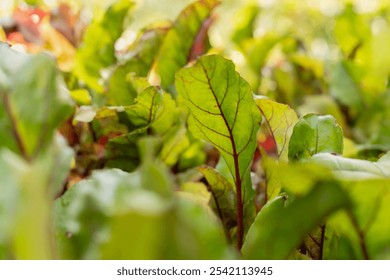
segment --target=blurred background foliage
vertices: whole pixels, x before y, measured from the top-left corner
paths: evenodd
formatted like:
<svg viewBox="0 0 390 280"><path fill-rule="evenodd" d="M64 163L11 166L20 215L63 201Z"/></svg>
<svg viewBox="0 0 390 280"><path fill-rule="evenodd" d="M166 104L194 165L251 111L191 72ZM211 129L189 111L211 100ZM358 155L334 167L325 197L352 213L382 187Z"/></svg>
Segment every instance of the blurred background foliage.
<svg viewBox="0 0 390 280"><path fill-rule="evenodd" d="M202 54L219 54L232 60L241 76L249 83L255 95L270 99L256 99L264 119L257 137L258 147L252 166L252 183L256 194L252 201L257 214L246 217L248 236L242 252L242 258L339 259L390 259L389 193L390 107L389 79L390 69L390 4L388 0L314 0L310 1L276 0L241 1L235 0L212 1L168 0L121 1L51 0L12 1L2 0L0 4L0 40L12 45L12 49L0 44L0 91L3 97L3 106L0 110L0 182L0 257L23 259L216 259L241 257L232 245L236 239L235 192L227 166L213 147L194 138L187 128L188 112L174 86L175 72ZM216 168L217 172L205 169L204 164ZM41 54L33 54L47 52L56 62ZM344 157L333 157L323 152L335 153ZM314 144L320 138L321 148ZM323 118L312 114L331 115ZM290 147L279 145L287 141Z"/></svg>

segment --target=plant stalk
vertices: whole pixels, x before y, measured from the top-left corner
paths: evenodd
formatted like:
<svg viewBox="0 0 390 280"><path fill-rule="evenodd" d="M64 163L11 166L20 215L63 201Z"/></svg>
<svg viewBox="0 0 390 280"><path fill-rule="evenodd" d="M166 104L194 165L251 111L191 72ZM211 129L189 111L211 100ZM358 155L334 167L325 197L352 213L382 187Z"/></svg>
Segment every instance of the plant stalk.
<svg viewBox="0 0 390 280"><path fill-rule="evenodd" d="M236 186L237 206L237 248L240 252L242 247L243 243L244 225L243 224L243 210L242 189L242 184L240 176L239 177L239 173L236 180ZM236 175L238 174L237 170L239 169L236 169Z"/></svg>

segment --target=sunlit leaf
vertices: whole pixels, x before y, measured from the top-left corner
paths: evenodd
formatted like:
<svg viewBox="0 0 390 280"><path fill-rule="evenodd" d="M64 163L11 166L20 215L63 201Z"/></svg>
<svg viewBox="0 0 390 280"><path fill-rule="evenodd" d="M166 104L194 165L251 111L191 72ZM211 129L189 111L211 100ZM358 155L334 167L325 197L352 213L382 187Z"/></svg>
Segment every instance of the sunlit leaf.
<svg viewBox="0 0 390 280"><path fill-rule="evenodd" d="M312 160L331 169L338 177L346 179L354 179L377 178L390 178L390 153L388 153L385 155L376 162L373 162L365 160L342 158L344 157L327 154L319 154L312 157Z"/></svg>
<svg viewBox="0 0 390 280"><path fill-rule="evenodd" d="M204 56L192 67L180 70L176 76L176 84L177 90L184 100L191 113L188 122L192 134L199 138L207 141L217 148L225 160L235 182L238 201L238 217L242 214L244 204L249 201L251 193L253 193L248 171L256 145L256 135L261 119L260 113L254 101L249 84L235 72L233 63L219 56Z"/></svg>
<svg viewBox="0 0 390 280"><path fill-rule="evenodd" d="M289 142L292 134L295 123L299 120L294 110L287 105L281 104L276 102L269 99L259 97L256 99L256 103L260 110L266 122L271 134L275 140L277 147L278 152L278 156L281 161L288 161Z"/></svg>
<svg viewBox="0 0 390 280"><path fill-rule="evenodd" d="M155 73L159 78L162 87L166 89L174 83L176 71L187 64L190 53L198 33L201 30L203 22L210 16L212 11L219 2L215 0L201 0L190 5L185 9L181 13L176 20L172 28L168 32L163 41L154 68Z"/></svg>
<svg viewBox="0 0 390 280"><path fill-rule="evenodd" d="M247 5L237 12L234 25L235 29L232 36L232 39L236 44L241 45L243 41L252 37L253 37L254 31L255 21L260 11L259 7L256 5Z"/></svg>
<svg viewBox="0 0 390 280"><path fill-rule="evenodd" d="M109 103L112 105L121 105L121 106L133 104L138 92L135 84L137 81L132 78L132 74L141 77L146 77L160 48L163 39L169 27L158 27L156 28L148 28L141 32L141 34L123 56L109 78L107 95L109 99Z"/></svg>
<svg viewBox="0 0 390 280"><path fill-rule="evenodd" d="M95 19L93 23L88 28L84 36L83 44L77 51L75 63L75 73L78 78L82 80L91 88L97 92L101 93L103 90L101 71L106 68L112 65L116 62L114 43L120 37L123 31L123 23L129 10L134 4L129 0L119 0L109 8L101 19Z"/></svg>
<svg viewBox="0 0 390 280"><path fill-rule="evenodd" d="M236 183L243 181L248 171L248 167L252 159L253 153L256 146L256 134L261 117L252 97L252 95L249 85L234 70L234 65L230 61L218 56L207 56L202 58L192 67L179 71L176 77L176 84L178 92L183 96L185 103L188 107L191 113L188 121L191 131L194 135L211 143L217 148L225 159L233 176Z"/></svg>

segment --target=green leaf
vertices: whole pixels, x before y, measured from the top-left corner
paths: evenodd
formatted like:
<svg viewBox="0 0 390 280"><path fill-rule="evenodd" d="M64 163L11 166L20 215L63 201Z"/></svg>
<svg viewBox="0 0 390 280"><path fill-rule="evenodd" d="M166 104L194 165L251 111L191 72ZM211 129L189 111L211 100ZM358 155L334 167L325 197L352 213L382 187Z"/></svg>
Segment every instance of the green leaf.
<svg viewBox="0 0 390 280"><path fill-rule="evenodd" d="M28 159L35 157L51 143L54 133L57 128L72 112L72 101L61 80L54 61L48 56L42 54L36 55L27 55L21 54L0 43L0 53L3 58L0 62L0 96L1 100L0 117L0 146L6 147Z"/></svg>
<svg viewBox="0 0 390 280"><path fill-rule="evenodd" d="M88 179L82 181L74 186L61 197L56 203L57 238L63 258L72 258L93 259L97 258L116 259L219 259L231 256L227 247L222 228L203 201L183 196L173 195L174 184L165 165L154 158L158 150L158 139L147 137L140 142L139 150L142 156L142 166L135 172L130 174L119 170L107 170L97 171Z"/></svg>
<svg viewBox="0 0 390 280"><path fill-rule="evenodd" d="M222 228L218 220L212 215L210 215L210 209L206 209L203 205L198 204L189 199L179 197L176 202L176 210L173 217L174 217L175 221L172 225L170 232L170 237L172 241L169 242L169 246L166 250L168 259L185 259L189 260L193 259L210 260L232 259L236 257L231 251L227 244Z"/></svg>
<svg viewBox="0 0 390 280"><path fill-rule="evenodd" d="M94 119L98 120L103 119L114 119L123 124L131 131L137 129L150 127L153 122L162 115L164 102L165 97L169 99L168 95L159 90L156 87L150 86L140 92L132 105L126 106L108 106L100 108L96 113Z"/></svg>
<svg viewBox="0 0 390 280"><path fill-rule="evenodd" d="M190 115L188 120L189 128L193 135L209 142L216 147L224 158L237 185L241 184L248 173L248 169L252 160L253 154L256 147L256 134L259 127L261 116L253 99L251 90L247 82L241 78L235 70L234 64L230 61L215 55L202 57L193 67L180 70L176 76L176 86L179 93L184 99L186 105L190 111Z"/></svg>
<svg viewBox="0 0 390 280"><path fill-rule="evenodd" d="M125 61L120 61L111 75L108 82L108 90L107 95L109 99L109 104L118 106L119 105L124 106L133 104L134 100L138 94L137 87L137 81L132 76L146 77L154 62L156 55L157 55L164 37L166 35L168 28L164 27L158 27L156 28L147 28L141 32L141 34L131 46L122 59Z"/></svg>
<svg viewBox="0 0 390 280"><path fill-rule="evenodd" d="M331 96L332 96L342 104L349 107L352 115L355 116L362 109L363 105L363 98L362 93L350 73L348 66L352 66L344 62L340 62L330 66L329 72L329 81L330 87L329 92Z"/></svg>
<svg viewBox="0 0 390 280"><path fill-rule="evenodd" d="M181 153L188 147L190 143L187 134L187 130L184 124L178 124L170 129L164 136L162 139L162 148L159 157L163 162L169 166L174 166L178 161Z"/></svg>
<svg viewBox="0 0 390 280"><path fill-rule="evenodd" d="M168 209L148 209L147 207L154 203L162 204L153 197L153 193L134 196L134 200L138 199L145 204L145 209L140 208L130 209L126 212L115 216L110 219L111 229L111 235L110 239L102 244L102 259L144 260L159 259L164 258L165 239L169 238L166 225L169 222Z"/></svg>
<svg viewBox="0 0 390 280"><path fill-rule="evenodd" d="M67 146L63 138L58 136L54 140L33 162L28 162L19 156L6 149L0 149L0 179L2 183L0 187L0 246L7 248L5 255L7 259L49 259L56 258L56 248L52 246L54 241L51 232L51 225L52 221L51 212L52 201L54 196L58 194L62 187L70 169L70 162L74 152ZM54 171L52 166L57 166Z"/></svg>
<svg viewBox="0 0 390 280"><path fill-rule="evenodd" d="M161 86L165 89L167 89L174 83L175 77L175 72L187 64L190 54L198 34L201 31L204 21L209 18L213 10L219 2L215 0L203 0L201 1L197 1L190 5L182 11L176 20L172 28L168 32L162 43L158 56L157 56L154 68L154 75L156 75L161 82Z"/></svg>
<svg viewBox="0 0 390 280"><path fill-rule="evenodd" d="M77 52L75 61L76 63L74 71L75 75L84 82L92 89L99 93L103 92L103 88L101 72L103 69L112 65L116 62L115 51L115 42L121 35L123 31L123 23L130 8L133 7L133 3L129 0L120 0L110 6L101 19L95 19L93 23L89 26L84 36L83 43Z"/></svg>
<svg viewBox="0 0 390 280"><path fill-rule="evenodd" d="M290 160L296 160L309 158L315 154L320 153L331 153L342 154L343 150L343 133L341 128L333 117L329 115L325 116L320 116L313 114L308 114L301 118L295 125L290 141L288 154Z"/></svg>
<svg viewBox="0 0 390 280"><path fill-rule="evenodd" d="M268 57L271 51L284 37L278 34L272 33L268 33L261 37L257 38L253 38L243 41L242 47L247 58L249 65L254 72L258 73L266 63Z"/></svg>
<svg viewBox="0 0 390 280"><path fill-rule="evenodd" d="M114 169L94 172L91 177L75 185L56 201L55 210L55 217L57 232L57 241L63 258L90 259L98 258L100 254L98 249L99 245L107 239L108 222L110 217L116 213L122 211L134 202L133 193L137 192L141 187L138 183L140 179L122 171ZM155 201L149 205L151 207L160 208ZM141 208L148 205L142 206L142 202L137 204ZM94 235L91 239L91 232Z"/></svg>
<svg viewBox="0 0 390 280"><path fill-rule="evenodd" d="M340 178L354 180L359 179L382 178L390 178L390 152L389 152L383 156L376 162L371 162L366 160L352 159L342 157L329 154L319 154L312 157L312 161L318 163L327 167L332 170L335 175Z"/></svg>
<svg viewBox="0 0 390 280"><path fill-rule="evenodd" d="M253 37L255 25L255 22L260 11L259 5L248 4L250 5L245 6L236 13L234 20L234 31L232 35L232 41L240 46L242 42Z"/></svg>
<svg viewBox="0 0 390 280"><path fill-rule="evenodd" d="M330 241L333 241L332 247L327 251L329 259L339 259L344 257L350 259L389 259L390 239L389 235L390 225L388 214L390 210L390 180L366 179L368 180L360 180L345 182L343 188L348 192L353 204L353 208L349 211L344 211L339 213L330 219L329 224L335 232Z"/></svg>
<svg viewBox="0 0 390 280"><path fill-rule="evenodd" d="M125 107L125 111L124 112L129 121L132 125L128 125L130 130L136 128L147 127L157 118L159 110L162 106L163 102L163 94L154 87L148 87L139 94L135 101L134 105L129 106Z"/></svg>
<svg viewBox="0 0 390 280"><path fill-rule="evenodd" d="M142 137L146 135L146 129L139 129L129 133L110 139L106 146L106 162L105 167L112 168L118 168L128 172L134 171L140 162L140 156L139 151L137 145L138 140Z"/></svg>
<svg viewBox="0 0 390 280"><path fill-rule="evenodd" d="M236 201L235 196L236 196L233 185L224 177L216 170L211 167L207 166L203 166L198 168L198 169L205 177L209 185L209 189L212 195L212 199L210 201L210 206L214 211L216 215L220 218L226 232L227 232L236 225Z"/></svg>
<svg viewBox="0 0 390 280"><path fill-rule="evenodd" d="M277 146L279 161L288 161L288 157L289 145L290 139L293 132L294 125L298 122L298 118L294 110L287 105L282 104L263 97L256 98L256 103L260 110L266 122L271 134L275 140Z"/></svg>
<svg viewBox="0 0 390 280"><path fill-rule="evenodd" d="M242 254L245 259L286 259L301 243L307 235L320 223L332 213L341 208L349 205L349 201L348 197L337 183L333 182L319 182L306 196L296 199L287 206L285 206L285 197L278 197L272 200L260 211L248 233L242 249Z"/></svg>

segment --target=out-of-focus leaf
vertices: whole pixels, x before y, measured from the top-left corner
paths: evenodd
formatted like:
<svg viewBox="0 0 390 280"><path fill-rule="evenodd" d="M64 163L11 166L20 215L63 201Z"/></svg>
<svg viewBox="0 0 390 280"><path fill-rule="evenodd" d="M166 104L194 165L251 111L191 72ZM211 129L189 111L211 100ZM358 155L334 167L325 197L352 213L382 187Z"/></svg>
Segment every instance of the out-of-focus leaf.
<svg viewBox="0 0 390 280"><path fill-rule="evenodd" d="M267 182L267 198L270 199L278 195L281 189L295 196L302 196L307 194L315 185L317 181L325 180L331 178L332 178L332 172L327 168L313 162L307 162L289 163L279 162L269 157L264 157L262 164L265 174Z"/></svg>
<svg viewBox="0 0 390 280"><path fill-rule="evenodd" d="M152 193L148 194L143 194L138 197L135 195L133 199L140 199L144 204L144 208L140 205L133 210L129 209L125 213L116 215L110 219L111 231L112 231L110 240L106 242L102 245L102 259L125 259L130 260L135 259L140 260L161 259L165 258L166 243L166 239L169 238L167 224L169 224L168 216L169 212L165 209L159 209L155 206L149 207L153 204L161 205L161 203L153 197Z"/></svg>
<svg viewBox="0 0 390 280"><path fill-rule="evenodd" d="M180 191L175 193L178 197L192 201L199 205L203 205L207 210L211 212L211 208L208 207L212 195L211 194L208 190L205 184L204 184L200 182L187 182L181 185L180 186Z"/></svg>
<svg viewBox="0 0 390 280"><path fill-rule="evenodd" d="M340 62L330 66L329 72L329 81L330 87L329 91L332 96L342 104L346 106L351 110L351 114L354 116L362 109L363 103L363 98L362 93L353 78L349 72L348 65L344 62Z"/></svg>
<svg viewBox="0 0 390 280"><path fill-rule="evenodd" d="M209 18L213 10L219 2L215 0L201 0L190 5L180 13L173 26L168 32L163 41L154 66L154 74L161 83L161 85L164 89L168 89L174 82L175 78L175 73L181 68L186 65L196 37L201 29L204 21Z"/></svg>
<svg viewBox="0 0 390 280"><path fill-rule="evenodd" d="M221 225L214 216L210 215L210 212L202 205L197 204L190 200L185 198L178 198L176 205L176 211L173 216L176 221L171 228L170 234L171 240L169 248L167 251L167 259L215 259L213 260L232 258L236 257L229 249Z"/></svg>
<svg viewBox="0 0 390 280"><path fill-rule="evenodd" d="M27 159L35 156L50 143L56 129L72 112L72 104L71 99L60 78L55 66L55 62L47 56L42 54L38 55L22 55L11 49L5 45L0 44L0 53L3 58L0 62L0 92L1 96L0 123L1 130L0 135L0 146L4 146L19 153ZM42 73L38 77L36 73Z"/></svg>
<svg viewBox="0 0 390 280"><path fill-rule="evenodd" d="M313 114L309 114L299 119L295 126L290 141L288 155L290 160L296 160L308 158L317 153L331 153L342 154L343 150L343 133L341 128L333 117L329 115L325 116L320 116Z"/></svg>
<svg viewBox="0 0 390 280"><path fill-rule="evenodd" d="M359 47L359 45L363 43L370 33L370 27L369 23L366 18L362 15L357 13L356 12L352 3L345 5L344 10L336 19L333 31L336 38L341 49L346 56L350 56L353 55L354 49Z"/></svg>
<svg viewBox="0 0 390 280"><path fill-rule="evenodd" d="M99 93L103 92L103 86L101 72L103 69L113 65L116 61L114 43L120 37L123 31L123 24L129 10L134 4L129 0L121 0L111 5L101 19L95 19L93 23L89 26L84 36L83 44L78 50L76 55L74 72L76 76L87 84L92 89Z"/></svg>
<svg viewBox="0 0 390 280"><path fill-rule="evenodd" d="M3 41L3 43L6 39L6 35L2 27L0 27L0 41Z"/></svg>
<svg viewBox="0 0 390 280"><path fill-rule="evenodd" d="M79 18L79 15L74 12L69 4L63 3L59 3L58 7L51 11L50 18L50 25L54 28L60 33L74 46L76 46L78 42L77 34L79 31L77 26Z"/></svg>
<svg viewBox="0 0 390 280"><path fill-rule="evenodd" d="M180 154L179 163L178 161L179 166L179 170L185 170L190 169L205 164L207 155L205 151L204 150L205 143L202 142L197 139L193 139L189 134L190 143L188 147Z"/></svg>
<svg viewBox="0 0 390 280"><path fill-rule="evenodd" d="M106 148L106 152L105 159L106 157L106 162L105 166L111 168L119 168L125 171L131 172L139 165L140 161L140 157L137 145L137 141L142 137L146 135L146 129L139 129L124 135L119 136L112 139L107 143Z"/></svg>
<svg viewBox="0 0 390 280"><path fill-rule="evenodd" d="M145 189L153 191L163 196L170 197L173 193L175 185L166 165L161 161L157 159L156 154L160 145L159 139L151 137L145 137L138 142L139 151L141 156L142 164L140 167L140 174L142 184Z"/></svg>
<svg viewBox="0 0 390 280"><path fill-rule="evenodd" d="M181 125L177 125L171 128L164 136L162 140L163 142L162 148L159 156L163 162L169 166L175 165L178 161L181 153L188 147L190 143L187 134L187 130L183 124Z"/></svg>
<svg viewBox="0 0 390 280"><path fill-rule="evenodd" d="M6 150L2 149L0 153L0 177L2 181L0 195L0 243L2 247L7 248L9 240L12 235L12 231L15 225L16 221L15 219L17 214L18 208L20 207L19 202L20 193L21 191L18 186L20 185L21 175L27 167L25 162L24 162L18 157Z"/></svg>
<svg viewBox="0 0 390 280"><path fill-rule="evenodd" d="M339 177L344 179L348 179L381 178L390 178L390 153L388 153L383 156L376 162L372 162L365 160L354 159L344 158L340 156L336 156L329 154L319 154L312 157L313 161L329 168Z"/></svg>
<svg viewBox="0 0 390 280"><path fill-rule="evenodd" d="M280 192L283 186L280 176L280 162L271 158L265 152L261 152L262 158L261 164L265 179L264 184L264 197L262 197L262 203L266 202L276 197Z"/></svg>
<svg viewBox="0 0 390 280"><path fill-rule="evenodd" d="M317 78L323 78L324 74L324 65L322 61L318 59L300 54L295 54L291 55L291 61L300 66L313 72Z"/></svg>
<svg viewBox="0 0 390 280"><path fill-rule="evenodd" d="M107 170L95 172L90 179L85 180L74 186L62 197L56 202L57 235L63 258L75 258L138 259L219 259L227 257L228 251L222 229L216 219L211 214L206 205L201 201L179 196L173 196L173 183L165 165L155 158L158 148L158 142L156 138L146 137L140 143L139 149L143 160L139 170L131 174L118 170Z"/></svg>
<svg viewBox="0 0 390 280"><path fill-rule="evenodd" d="M154 61L160 47L163 39L169 29L168 27L158 27L156 28L148 28L140 33L141 34L131 46L122 59L116 67L109 79L107 96L108 96L110 105L121 105L121 106L133 104L138 92L135 83L138 82L131 77L135 75L139 77L146 77Z"/></svg>
<svg viewBox="0 0 390 280"><path fill-rule="evenodd" d="M107 226L110 216L122 209L126 209L126 207L132 200L132 194L140 190L139 177L132 176L122 171L113 169L96 172L87 180L84 180L74 186L63 195L60 199L56 201L55 218L57 230L57 238L62 257L65 258L90 259L99 257L98 247L103 241L107 239ZM141 202L139 206L143 207ZM157 204L155 202L152 206Z"/></svg>
<svg viewBox="0 0 390 280"><path fill-rule="evenodd" d="M233 26L235 27L232 37L233 42L239 45L244 41L253 37L254 31L254 27L255 21L260 11L259 7L256 5L248 5L238 11L235 17L235 22Z"/></svg>
<svg viewBox="0 0 390 280"><path fill-rule="evenodd" d="M77 89L70 91L70 94L75 101L78 105L90 105L92 100L90 95L88 91L85 89Z"/></svg>
<svg viewBox="0 0 390 280"><path fill-rule="evenodd" d="M284 205L285 197L278 197L268 203L259 213L248 233L242 251L243 257L247 259L286 259L293 250L297 248L312 229L334 212L349 205L349 200L346 194L336 182L319 182L306 196L295 200L285 207ZM306 209L311 209L310 213Z"/></svg>
<svg viewBox="0 0 390 280"><path fill-rule="evenodd" d="M73 69L76 50L72 44L68 40L66 37L55 29L49 24L49 20L47 19L41 23L40 27L40 31L42 39L46 42L45 48L51 52L57 59L58 67L63 71L68 72Z"/></svg>
<svg viewBox="0 0 390 280"><path fill-rule="evenodd" d="M251 39L243 41L243 48L249 64L252 70L257 73L260 71L265 64L267 59L270 52L275 46L275 45L281 41L285 37L275 34L270 33L258 38Z"/></svg>
<svg viewBox="0 0 390 280"><path fill-rule="evenodd" d="M19 156L3 148L0 153L0 164L1 168L0 179L2 182L0 189L0 226L1 230L0 239L0 245L7 247L6 258L19 259L50 259L56 257L56 249L53 245L53 237L51 234L51 202L54 196L58 194L59 190L62 188L70 168L70 162L74 152L66 145L64 139L57 137L44 151L35 158L33 162L27 162ZM52 169L53 165L57 167L55 170Z"/></svg>
<svg viewBox="0 0 390 280"><path fill-rule="evenodd" d="M256 98L256 103L260 110L267 124L271 134L275 140L277 147L278 152L278 156L281 161L288 161L289 142L292 134L294 126L298 120L298 118L294 110L287 105L281 104L266 98Z"/></svg>
<svg viewBox="0 0 390 280"><path fill-rule="evenodd" d="M342 258L351 259L389 259L390 239L388 233L390 229L390 223L388 218L388 214L390 210L390 184L389 180L368 179L364 180L357 178L357 180L351 181L345 183L345 188L351 198L354 206L350 212L344 211L339 213L330 219L329 224L334 232L331 241L330 248L326 251L328 259L338 259Z"/></svg>

